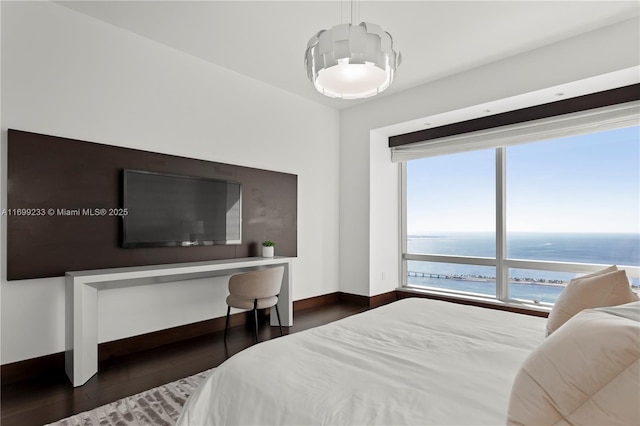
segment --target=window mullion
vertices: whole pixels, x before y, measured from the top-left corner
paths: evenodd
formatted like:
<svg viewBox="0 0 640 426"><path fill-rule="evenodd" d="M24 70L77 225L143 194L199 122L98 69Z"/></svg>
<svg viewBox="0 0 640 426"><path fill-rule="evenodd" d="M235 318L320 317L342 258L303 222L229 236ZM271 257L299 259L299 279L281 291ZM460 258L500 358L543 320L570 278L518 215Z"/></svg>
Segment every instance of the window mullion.
<svg viewBox="0 0 640 426"><path fill-rule="evenodd" d="M496 236L496 298L500 300L507 300L509 297L508 274L508 268L505 263L506 255L506 178L506 172L505 147L497 147L496 152Z"/></svg>
<svg viewBox="0 0 640 426"><path fill-rule="evenodd" d="M400 245L400 272L401 276L399 281L404 288L408 284L407 280L408 274L407 260L404 258L408 251L407 246L407 242L408 238L407 233L407 166L406 162L402 162L399 167L400 195L400 229L401 238Z"/></svg>

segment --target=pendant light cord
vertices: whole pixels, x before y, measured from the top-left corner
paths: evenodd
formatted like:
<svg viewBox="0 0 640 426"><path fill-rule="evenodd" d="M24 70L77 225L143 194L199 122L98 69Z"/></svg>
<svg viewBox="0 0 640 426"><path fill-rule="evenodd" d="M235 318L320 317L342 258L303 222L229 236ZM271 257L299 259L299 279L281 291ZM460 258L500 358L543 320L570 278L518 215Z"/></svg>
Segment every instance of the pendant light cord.
<svg viewBox="0 0 640 426"><path fill-rule="evenodd" d="M354 26L358 25L359 17L359 12L360 6L358 0L350 0L350 12L349 10L350 18L350 24ZM341 18L339 22L344 23L345 20L344 15L344 0L341 0L340 2Z"/></svg>
<svg viewBox="0 0 640 426"><path fill-rule="evenodd" d="M355 0L351 0L351 23L353 26L357 25L358 16L358 10L357 12L358 6L358 2Z"/></svg>
<svg viewBox="0 0 640 426"><path fill-rule="evenodd" d="M354 0L351 0L351 25L355 25L355 4Z"/></svg>

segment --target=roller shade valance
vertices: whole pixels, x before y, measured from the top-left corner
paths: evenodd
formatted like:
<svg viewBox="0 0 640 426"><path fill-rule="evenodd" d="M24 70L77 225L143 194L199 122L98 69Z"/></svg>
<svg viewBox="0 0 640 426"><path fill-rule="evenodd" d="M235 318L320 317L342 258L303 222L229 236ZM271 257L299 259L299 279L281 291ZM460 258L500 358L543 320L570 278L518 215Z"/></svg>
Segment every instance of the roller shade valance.
<svg viewBox="0 0 640 426"><path fill-rule="evenodd" d="M640 101L633 101L624 103L531 121L495 128L451 136L391 148L391 158L393 162L401 162L421 158L450 154L473 150L493 148L552 139L640 125Z"/></svg>

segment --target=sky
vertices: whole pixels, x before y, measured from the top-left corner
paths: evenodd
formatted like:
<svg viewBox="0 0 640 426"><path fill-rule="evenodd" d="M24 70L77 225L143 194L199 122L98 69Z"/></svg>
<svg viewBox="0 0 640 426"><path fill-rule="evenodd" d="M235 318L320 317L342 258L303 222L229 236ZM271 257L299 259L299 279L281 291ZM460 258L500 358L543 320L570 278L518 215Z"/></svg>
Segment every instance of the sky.
<svg viewBox="0 0 640 426"><path fill-rule="evenodd" d="M507 232L561 232L640 233L640 126L508 147L506 151L506 182ZM407 231L409 235L426 235L445 232L486 232L495 230L495 149L489 149L409 161L407 165Z"/></svg>

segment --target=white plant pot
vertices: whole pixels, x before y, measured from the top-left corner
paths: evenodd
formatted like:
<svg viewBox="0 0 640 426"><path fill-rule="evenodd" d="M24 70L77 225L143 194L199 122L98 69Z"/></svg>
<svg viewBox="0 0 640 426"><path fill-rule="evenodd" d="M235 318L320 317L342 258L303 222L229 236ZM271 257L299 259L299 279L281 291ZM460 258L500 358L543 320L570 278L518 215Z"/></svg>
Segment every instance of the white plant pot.
<svg viewBox="0 0 640 426"><path fill-rule="evenodd" d="M262 246L262 256L266 258L270 258L274 257L274 246Z"/></svg>

